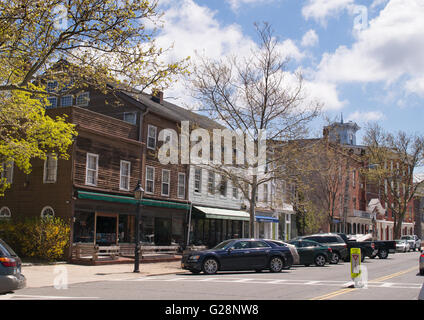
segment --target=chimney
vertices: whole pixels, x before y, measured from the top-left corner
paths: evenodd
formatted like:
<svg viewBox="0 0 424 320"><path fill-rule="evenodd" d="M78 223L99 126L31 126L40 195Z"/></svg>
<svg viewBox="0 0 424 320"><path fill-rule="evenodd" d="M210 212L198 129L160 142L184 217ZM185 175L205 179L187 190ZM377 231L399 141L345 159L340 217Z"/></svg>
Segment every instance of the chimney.
<svg viewBox="0 0 424 320"><path fill-rule="evenodd" d="M152 97L151 99L156 102L160 104L163 104L163 91L162 91L158 89L154 89L152 92Z"/></svg>

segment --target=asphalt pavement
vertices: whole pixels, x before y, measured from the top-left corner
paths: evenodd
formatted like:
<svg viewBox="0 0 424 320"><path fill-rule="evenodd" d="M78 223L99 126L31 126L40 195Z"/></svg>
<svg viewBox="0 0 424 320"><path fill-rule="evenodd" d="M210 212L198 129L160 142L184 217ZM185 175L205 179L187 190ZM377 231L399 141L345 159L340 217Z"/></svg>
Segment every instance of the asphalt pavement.
<svg viewBox="0 0 424 320"><path fill-rule="evenodd" d="M0 299L83 300L109 299L114 300L417 300L424 283L424 277L419 275L418 268L419 252L391 254L388 259L365 259L363 271L368 277L365 288L352 288L352 282L350 278L350 263L342 263L320 267L295 266L280 273L260 272L223 272L210 276L202 274L196 275L179 269L179 262L155 264L141 265L142 274L133 274L131 265L111 266L72 266L68 265L43 267L29 267L23 271L28 280L28 288L1 296ZM49 274L49 278L42 281L38 279Z"/></svg>

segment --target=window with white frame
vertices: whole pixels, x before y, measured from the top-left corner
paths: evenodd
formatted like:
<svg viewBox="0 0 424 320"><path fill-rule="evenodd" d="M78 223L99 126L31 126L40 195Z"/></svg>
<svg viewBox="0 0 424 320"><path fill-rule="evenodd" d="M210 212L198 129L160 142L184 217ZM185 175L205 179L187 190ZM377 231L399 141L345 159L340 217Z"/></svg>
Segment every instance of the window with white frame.
<svg viewBox="0 0 424 320"><path fill-rule="evenodd" d="M221 196L226 197L227 195L227 188L228 182L226 177L222 176L221 175L220 189L219 187L220 194Z"/></svg>
<svg viewBox="0 0 424 320"><path fill-rule="evenodd" d="M194 192L199 193L201 193L202 177L202 169L198 168L195 168L194 173Z"/></svg>
<svg viewBox="0 0 424 320"><path fill-rule="evenodd" d="M44 218L53 218L55 214L53 208L49 206L47 206L43 208L41 212L41 217Z"/></svg>
<svg viewBox="0 0 424 320"><path fill-rule="evenodd" d="M53 92L57 90L58 86L58 82L55 80L53 81L48 81L47 84L47 92Z"/></svg>
<svg viewBox="0 0 424 320"><path fill-rule="evenodd" d="M163 196L169 196L170 192L170 170L162 169L162 176L161 195Z"/></svg>
<svg viewBox="0 0 424 320"><path fill-rule="evenodd" d="M14 163L13 161L9 161L2 164L2 168L1 177L2 179L6 179L6 183L7 183L11 184L13 181L13 175Z"/></svg>
<svg viewBox="0 0 424 320"><path fill-rule="evenodd" d="M7 218L11 218L11 212L9 208L5 206L0 209L0 219Z"/></svg>
<svg viewBox="0 0 424 320"><path fill-rule="evenodd" d="M88 106L89 104L89 100L90 100L89 96L89 92L85 92L78 94L76 98L76 106Z"/></svg>
<svg viewBox="0 0 424 320"><path fill-rule="evenodd" d="M215 173L211 171L208 171L208 193L210 194L214 194L215 192Z"/></svg>
<svg viewBox="0 0 424 320"><path fill-rule="evenodd" d="M232 189L232 196L234 199L238 199L238 188L235 186L233 186Z"/></svg>
<svg viewBox="0 0 424 320"><path fill-rule="evenodd" d="M124 121L131 124L135 125L137 120L136 117L137 113L135 112L124 112L123 115L123 121Z"/></svg>
<svg viewBox="0 0 424 320"><path fill-rule="evenodd" d="M147 147L150 149L155 149L156 147L157 129L158 128L152 125L148 125L148 130L147 143Z"/></svg>
<svg viewBox="0 0 424 320"><path fill-rule="evenodd" d="M57 157L51 154L48 154L44 162L44 167L43 182L46 183L55 183L57 179L57 164L58 162Z"/></svg>
<svg viewBox="0 0 424 320"><path fill-rule="evenodd" d="M61 97L61 107L67 107L72 106L73 100L73 96L71 95L66 95Z"/></svg>
<svg viewBox="0 0 424 320"><path fill-rule="evenodd" d="M95 186L97 185L98 173L98 157L100 157L96 154L87 153L86 166L86 184L89 185Z"/></svg>
<svg viewBox="0 0 424 320"><path fill-rule="evenodd" d="M150 194L154 193L154 181L155 169L154 167L146 166L146 175L145 192Z"/></svg>
<svg viewBox="0 0 424 320"><path fill-rule="evenodd" d="M131 163L128 161L121 160L120 163L120 190L122 190L129 191L130 187L130 179Z"/></svg>
<svg viewBox="0 0 424 320"><path fill-rule="evenodd" d="M177 193L178 198L185 198L185 173L178 173L178 195Z"/></svg>
<svg viewBox="0 0 424 320"><path fill-rule="evenodd" d="M56 108L57 106L57 97L49 97L46 99L50 102L49 103L46 107L46 109Z"/></svg>
<svg viewBox="0 0 424 320"><path fill-rule="evenodd" d="M268 184L264 184L263 187L263 201L264 203L268 203Z"/></svg>

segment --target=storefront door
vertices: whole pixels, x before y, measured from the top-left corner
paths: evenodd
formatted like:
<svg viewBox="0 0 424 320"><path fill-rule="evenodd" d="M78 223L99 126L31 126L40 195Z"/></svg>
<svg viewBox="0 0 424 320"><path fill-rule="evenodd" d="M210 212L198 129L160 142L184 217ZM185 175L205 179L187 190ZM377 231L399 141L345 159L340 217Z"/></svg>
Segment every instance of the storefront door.
<svg viewBox="0 0 424 320"><path fill-rule="evenodd" d="M171 243L172 230L171 227L171 219L167 218L155 218L155 241L154 239L155 245L170 245Z"/></svg>
<svg viewBox="0 0 424 320"><path fill-rule="evenodd" d="M96 239L96 244L103 246L118 245L118 214L96 213L96 223L95 227Z"/></svg>

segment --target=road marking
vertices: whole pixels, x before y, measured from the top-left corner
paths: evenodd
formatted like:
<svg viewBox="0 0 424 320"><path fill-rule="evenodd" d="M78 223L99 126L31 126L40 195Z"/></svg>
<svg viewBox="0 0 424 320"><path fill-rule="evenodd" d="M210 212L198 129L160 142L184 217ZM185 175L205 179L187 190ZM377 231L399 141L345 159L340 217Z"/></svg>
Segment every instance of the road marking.
<svg viewBox="0 0 424 320"><path fill-rule="evenodd" d="M347 292L351 292L357 289L345 288L343 289L338 290L334 292L332 292L327 294L312 298L309 300L324 300L332 298L339 295L343 294Z"/></svg>
<svg viewBox="0 0 424 320"><path fill-rule="evenodd" d="M329 293L326 295L319 296L317 297L309 299L311 300L324 300L329 299L334 297L348 292L352 292L357 290L357 288L346 288L333 292ZM414 270L416 270L416 267L415 267L405 270L401 271L372 280L367 283L371 284L375 284L395 277L405 274ZM394 286L381 284L381 285L376 287L395 288ZM395 287L398 288L402 288L400 287ZM374 287L376 286L371 286Z"/></svg>
<svg viewBox="0 0 424 320"><path fill-rule="evenodd" d="M372 283L378 282L382 282L384 281L407 273L417 269L418 268L415 267L405 270L392 274L381 277L370 281L368 282Z"/></svg>

